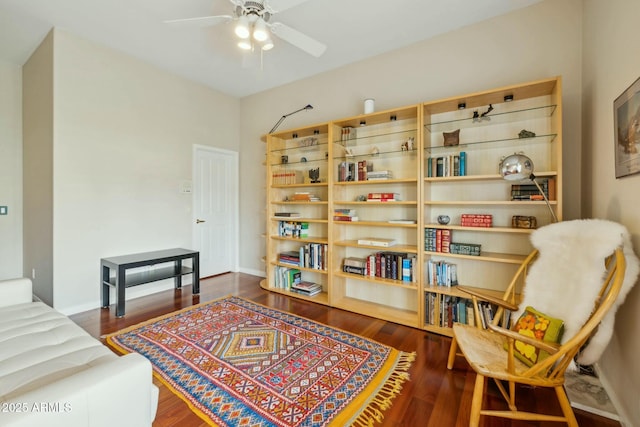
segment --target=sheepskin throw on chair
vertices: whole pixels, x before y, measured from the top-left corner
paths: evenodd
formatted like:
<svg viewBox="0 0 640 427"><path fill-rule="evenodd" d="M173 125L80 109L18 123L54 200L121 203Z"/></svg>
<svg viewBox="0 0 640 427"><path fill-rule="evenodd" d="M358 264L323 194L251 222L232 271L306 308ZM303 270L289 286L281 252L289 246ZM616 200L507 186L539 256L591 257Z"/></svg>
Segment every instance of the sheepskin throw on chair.
<svg viewBox="0 0 640 427"><path fill-rule="evenodd" d="M633 251L629 233L625 227L615 222L599 219L587 219L554 223L534 231L531 236L531 242L540 253L539 258L530 269L524 288L520 311L516 313L514 318L518 317L526 306L535 307L550 316L564 320L564 337L567 339L573 336L589 318L605 272L604 259L613 253L616 248L622 247L626 262L626 270L622 287L617 300L604 318L597 331L577 358L578 363L587 365L595 363L600 357L610 340L613 332L616 311L624 301L627 294L636 282L640 269L640 261ZM567 311L567 305L571 305L571 309Z"/></svg>

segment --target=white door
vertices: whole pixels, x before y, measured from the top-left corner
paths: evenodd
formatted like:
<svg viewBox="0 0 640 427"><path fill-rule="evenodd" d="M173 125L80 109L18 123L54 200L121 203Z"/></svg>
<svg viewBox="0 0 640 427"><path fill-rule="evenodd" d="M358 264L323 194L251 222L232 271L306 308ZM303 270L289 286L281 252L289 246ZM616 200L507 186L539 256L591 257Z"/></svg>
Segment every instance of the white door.
<svg viewBox="0 0 640 427"><path fill-rule="evenodd" d="M200 277L206 277L232 271L237 271L238 259L238 224L239 220L238 197L238 152L198 145L194 145L193 156L193 237L194 249L200 251Z"/></svg>

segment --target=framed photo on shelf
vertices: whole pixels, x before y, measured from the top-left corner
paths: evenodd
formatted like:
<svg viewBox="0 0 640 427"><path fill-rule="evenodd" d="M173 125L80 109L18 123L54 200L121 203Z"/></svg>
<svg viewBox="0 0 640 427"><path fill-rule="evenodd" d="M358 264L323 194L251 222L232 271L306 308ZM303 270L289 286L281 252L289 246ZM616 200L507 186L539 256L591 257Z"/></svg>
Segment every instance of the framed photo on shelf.
<svg viewBox="0 0 640 427"><path fill-rule="evenodd" d="M640 155L639 151L640 139L640 77L620 95L614 100L614 139L615 161L615 169L616 179L629 175L640 173Z"/></svg>

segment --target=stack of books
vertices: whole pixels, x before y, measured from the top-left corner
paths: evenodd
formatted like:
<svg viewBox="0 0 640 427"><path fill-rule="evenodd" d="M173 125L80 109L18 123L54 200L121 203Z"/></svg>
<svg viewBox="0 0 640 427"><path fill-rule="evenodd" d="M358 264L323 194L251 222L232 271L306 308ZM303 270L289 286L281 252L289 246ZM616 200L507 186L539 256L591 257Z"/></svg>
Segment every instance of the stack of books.
<svg viewBox="0 0 640 427"><path fill-rule="evenodd" d="M372 237L368 237L366 238L361 238L357 240L358 245L374 246L381 247L390 247L396 245L396 240L392 239Z"/></svg>
<svg viewBox="0 0 640 427"><path fill-rule="evenodd" d="M300 256L299 251L287 251L279 254L279 261L281 264L285 264L295 266L300 266Z"/></svg>
<svg viewBox="0 0 640 427"><path fill-rule="evenodd" d="M349 273L364 275L366 274L366 270L367 260L363 258L352 257L348 257L343 260L343 271Z"/></svg>
<svg viewBox="0 0 640 427"><path fill-rule="evenodd" d="M320 201L321 199L317 196L309 192L295 192L290 198L290 200L295 201Z"/></svg>
<svg viewBox="0 0 640 427"><path fill-rule="evenodd" d="M307 296L313 296L319 294L322 290L322 286L317 283L306 281L301 281L291 285L291 291L297 293Z"/></svg>
<svg viewBox="0 0 640 427"><path fill-rule="evenodd" d="M535 184L531 183L532 184L513 184L511 187L511 200L515 201L518 200L544 200L544 198ZM549 200L556 200L556 186L554 178L549 178L545 179L539 179L539 183L542 190Z"/></svg>
<svg viewBox="0 0 640 427"><path fill-rule="evenodd" d="M367 180L385 180L392 179L392 171L386 170L382 170L384 171L368 171L367 174Z"/></svg>
<svg viewBox="0 0 640 427"><path fill-rule="evenodd" d="M402 200L399 193L389 192L377 192L375 193L368 193L367 198L367 202L379 202L398 201Z"/></svg>
<svg viewBox="0 0 640 427"><path fill-rule="evenodd" d="M461 226L468 227L492 227L492 214L461 214Z"/></svg>
<svg viewBox="0 0 640 427"><path fill-rule="evenodd" d="M359 220L357 215L355 209L351 209L345 208L343 209L339 208L334 209L333 220L336 221L341 221L354 222Z"/></svg>
<svg viewBox="0 0 640 427"><path fill-rule="evenodd" d="M277 217L290 218L299 218L301 217L300 213L296 212L277 212L273 215Z"/></svg>

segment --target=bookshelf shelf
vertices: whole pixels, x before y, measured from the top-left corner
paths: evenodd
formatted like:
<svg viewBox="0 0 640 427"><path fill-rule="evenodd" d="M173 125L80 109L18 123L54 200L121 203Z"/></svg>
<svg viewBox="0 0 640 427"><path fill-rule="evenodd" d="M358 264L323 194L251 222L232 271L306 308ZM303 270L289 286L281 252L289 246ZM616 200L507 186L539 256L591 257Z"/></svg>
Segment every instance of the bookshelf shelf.
<svg viewBox="0 0 640 427"><path fill-rule="evenodd" d="M298 218L276 217L272 217L271 220L276 221L283 221L302 222L313 223L326 224L328 223L328 219L303 218L298 217Z"/></svg>
<svg viewBox="0 0 640 427"><path fill-rule="evenodd" d="M301 271L305 271L315 273L324 274L328 274L327 270L316 269L310 268L305 267L293 266L289 264L277 262L273 262L272 265L283 267L293 267L298 269Z"/></svg>
<svg viewBox="0 0 640 427"><path fill-rule="evenodd" d="M404 288L411 290L417 289L417 284L412 282L408 282L397 280L378 278L380 277L372 277L338 271L334 273L335 276L340 277L352 279L367 282L381 284L387 286L394 286Z"/></svg>
<svg viewBox="0 0 640 427"><path fill-rule="evenodd" d="M520 255L505 253L483 252L482 251L480 256L456 254L439 252L424 251L425 256L434 257L453 258L470 260L484 262L501 263L514 264L518 265L522 263L526 257L526 255Z"/></svg>
<svg viewBox="0 0 640 427"><path fill-rule="evenodd" d="M334 245L338 246L347 247L361 248L372 249L379 251L402 252L414 253L418 253L417 247L409 245L396 245L388 247L383 247L379 246L358 244L358 240L345 240L343 241L335 241Z"/></svg>
<svg viewBox="0 0 640 427"><path fill-rule="evenodd" d="M284 236L272 235L270 238L274 240L289 241L298 242L303 244L306 243L312 243L327 244L328 242L327 237L314 237L300 238L288 237Z"/></svg>
<svg viewBox="0 0 640 427"><path fill-rule="evenodd" d="M265 279L260 285L271 291L450 336L448 314L433 305L435 300L443 305L463 302L469 298L456 287L432 286L434 265L455 265L457 283L500 295L531 248L529 239L533 229L511 228L513 216L534 216L539 228L552 220L544 201L510 199L531 196L529 182L508 182L497 173L501 158L521 151L533 160L538 182L556 190L550 204L557 217L562 219L562 98L560 77L531 82L468 94L305 126L267 135L266 158L267 182ZM309 297L275 286L275 279L288 264L280 261L280 254L310 251L311 244L324 269L298 268L301 280L322 284L322 293ZM370 276L368 270L383 256L394 278L400 264L411 273L412 282ZM480 248L479 256L436 251L432 243L433 233L446 236L444 242L460 244L457 250L471 252ZM300 228L313 237L300 238L279 235L281 221L307 223ZM484 215L491 220L491 227L469 227L461 215ZM357 243L368 239L393 240L397 243L387 247ZM443 132L458 131L457 145L445 145ZM311 193L320 200L294 200L300 193ZM276 217L275 212L295 212L299 217ZM436 221L440 215L450 216L450 224L442 225ZM523 137L522 130L535 133L533 137ZM355 220L341 220L340 216L359 217ZM310 170L319 175L311 183ZM459 103L465 103L467 108L459 111ZM438 167L438 158L442 158L442 171ZM513 101L505 101L506 95L512 95ZM366 201L375 198L392 201Z"/></svg>
<svg viewBox="0 0 640 427"><path fill-rule="evenodd" d="M417 223L410 224L404 223L390 223L387 221L365 221L361 220L352 222L348 221L341 221L335 220L337 221L333 221L334 225L349 225L365 227L372 227L370 226L379 227L387 227L410 228L417 228Z"/></svg>

